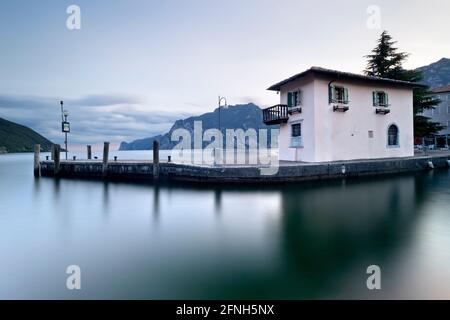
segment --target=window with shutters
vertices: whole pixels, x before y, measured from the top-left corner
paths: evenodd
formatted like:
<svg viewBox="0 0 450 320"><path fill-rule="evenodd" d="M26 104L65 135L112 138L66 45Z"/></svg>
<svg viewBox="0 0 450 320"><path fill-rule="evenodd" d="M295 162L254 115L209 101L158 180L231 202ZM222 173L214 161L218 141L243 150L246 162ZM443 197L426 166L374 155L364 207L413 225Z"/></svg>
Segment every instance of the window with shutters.
<svg viewBox="0 0 450 320"><path fill-rule="evenodd" d="M300 107L302 102L302 92L299 90L291 92L288 93L288 104L287 102L288 107L293 108Z"/></svg>
<svg viewBox="0 0 450 320"><path fill-rule="evenodd" d="M344 87L338 86L330 86L330 103L340 103L347 104L349 103L348 96L348 89Z"/></svg>
<svg viewBox="0 0 450 320"><path fill-rule="evenodd" d="M374 91L373 94L373 106L380 107L388 107L389 105L388 99L388 95L386 92L380 91Z"/></svg>

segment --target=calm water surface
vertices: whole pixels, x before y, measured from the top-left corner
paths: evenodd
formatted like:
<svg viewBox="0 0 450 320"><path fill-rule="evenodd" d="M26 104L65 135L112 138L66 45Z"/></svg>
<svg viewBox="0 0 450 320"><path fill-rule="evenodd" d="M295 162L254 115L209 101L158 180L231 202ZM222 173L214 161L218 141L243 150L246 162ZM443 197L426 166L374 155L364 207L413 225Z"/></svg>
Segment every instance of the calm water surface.
<svg viewBox="0 0 450 320"><path fill-rule="evenodd" d="M65 298L211 299L266 298L282 299L353 298L450 298L450 170L436 171L421 174L264 187L238 186L234 187L188 186L179 184L157 187L151 185L72 180L34 179L32 175L32 154L18 155L0 155L0 298L61 298ZM373 292L366 288L366 267L373 264L380 265L382 272L382 291ZM82 272L82 291L66 290L66 267L73 264L80 265Z"/></svg>

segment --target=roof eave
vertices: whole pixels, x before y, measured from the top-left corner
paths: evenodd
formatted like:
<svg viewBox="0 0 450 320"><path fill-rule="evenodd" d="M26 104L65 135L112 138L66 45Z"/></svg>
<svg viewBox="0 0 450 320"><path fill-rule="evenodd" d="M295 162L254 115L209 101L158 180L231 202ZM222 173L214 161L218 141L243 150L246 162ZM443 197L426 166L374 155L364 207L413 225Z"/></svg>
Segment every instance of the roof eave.
<svg viewBox="0 0 450 320"><path fill-rule="evenodd" d="M304 77L308 75L309 73L322 74L330 76L335 76L342 79L351 79L363 81L377 82L389 84L401 87L418 88L425 88L428 86L421 84L404 81L385 78L375 78L367 77L363 75L353 75L343 72L334 72L330 70L317 70L312 68L286 79L271 86L266 90L273 91L280 91L282 86L286 84Z"/></svg>

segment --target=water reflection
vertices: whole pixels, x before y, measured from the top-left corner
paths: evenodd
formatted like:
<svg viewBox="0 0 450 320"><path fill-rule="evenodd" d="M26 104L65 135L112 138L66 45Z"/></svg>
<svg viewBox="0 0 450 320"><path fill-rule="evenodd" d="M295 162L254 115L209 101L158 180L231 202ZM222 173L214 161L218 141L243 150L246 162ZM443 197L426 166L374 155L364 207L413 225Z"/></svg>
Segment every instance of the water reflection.
<svg viewBox="0 0 450 320"><path fill-rule="evenodd" d="M321 298L410 297L412 291L430 292L437 283L446 283L441 279L450 279L450 255L446 249L450 244L448 207L450 203L450 172L437 170L431 173L270 186L225 186L176 184L160 185L73 180L33 179L30 170L25 174L32 158L17 162L0 162L0 186L1 196L0 252L3 258L0 267L0 297L37 298L73 298L54 274L64 274L65 266L75 263L84 266L89 285L78 297L87 298L231 299L248 298ZM367 265L381 265L384 279L382 292L375 295L365 287ZM439 297L450 298L450 289L442 286ZM419 277L428 281L418 282Z"/></svg>
<svg viewBox="0 0 450 320"><path fill-rule="evenodd" d="M359 269L362 281L366 267L372 264L383 266L409 239L409 234L416 221L414 207L417 202L414 177L401 177L394 179L374 179L371 183L355 181L337 188L333 185L319 186L298 191L288 191L283 194L283 217L282 246L286 271L289 272L291 281L302 285L301 297L320 297L331 293L339 288L339 283L349 270ZM361 281L359 289L364 290L365 282Z"/></svg>
<svg viewBox="0 0 450 320"><path fill-rule="evenodd" d="M222 191L219 189L217 187L214 191L214 207L217 214L220 214L222 210Z"/></svg>
<svg viewBox="0 0 450 320"><path fill-rule="evenodd" d="M340 181L271 187L260 187L256 188L262 198L266 194L278 193L281 197L279 236L271 264L277 267L276 272L267 272L267 270L249 269L244 271L251 273L252 277L242 278L230 283L229 271L239 265L239 257L229 253L227 267L223 269L211 266L211 270L207 270L207 265L202 268L203 276L200 282L197 277L193 277L194 282L183 285L208 288L209 297L271 298L319 298L336 293L343 278L347 277L349 271L360 270L356 276L360 281L359 290L365 290L365 268L371 264L385 265L407 243L417 220L415 207L421 205L417 195L417 181L415 176L401 176L393 179L379 178L368 180ZM231 187L199 187L193 188L199 192L208 192L213 196L215 212L223 211L229 195L237 191ZM255 187L241 187L239 193L242 197L255 192ZM215 288L209 288L209 282L215 283ZM252 206L249 202L247 210L252 210ZM204 297L201 290L198 297ZM246 268L244 263L239 269Z"/></svg>
<svg viewBox="0 0 450 320"><path fill-rule="evenodd" d="M153 215L155 223L158 220L160 212L160 188L158 185L154 185L156 186L153 186Z"/></svg>
<svg viewBox="0 0 450 320"><path fill-rule="evenodd" d="M109 183L107 182L103 182L102 185L103 186L102 193L103 212L105 218L108 217L108 213L110 208L110 200Z"/></svg>

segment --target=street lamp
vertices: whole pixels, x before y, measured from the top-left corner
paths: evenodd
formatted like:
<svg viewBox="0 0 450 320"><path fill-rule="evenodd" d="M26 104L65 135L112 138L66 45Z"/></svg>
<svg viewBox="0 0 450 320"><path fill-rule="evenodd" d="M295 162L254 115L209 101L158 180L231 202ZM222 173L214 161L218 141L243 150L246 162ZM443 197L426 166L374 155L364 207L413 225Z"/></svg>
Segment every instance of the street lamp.
<svg viewBox="0 0 450 320"><path fill-rule="evenodd" d="M222 102L224 102L224 107L227 107L227 101L225 97L221 97L219 94L218 101L218 109L219 125L219 131L222 132L221 129L221 112Z"/></svg>
<svg viewBox="0 0 450 320"><path fill-rule="evenodd" d="M227 105L227 101L225 97L221 97L219 94L218 99L218 128L220 132L221 145L223 143L223 139L221 127L221 112L222 102L225 104L222 106L226 107ZM222 150L217 154L217 151L215 147L214 149L214 162L216 166L218 158L217 160L217 155L221 155L219 160L221 161L222 157Z"/></svg>
<svg viewBox="0 0 450 320"><path fill-rule="evenodd" d="M63 107L64 102L62 101L60 101L61 110L62 130L62 131L65 135L65 153L66 161L68 158L68 133L70 133L70 124L67 120L69 113L67 109L66 111Z"/></svg>

